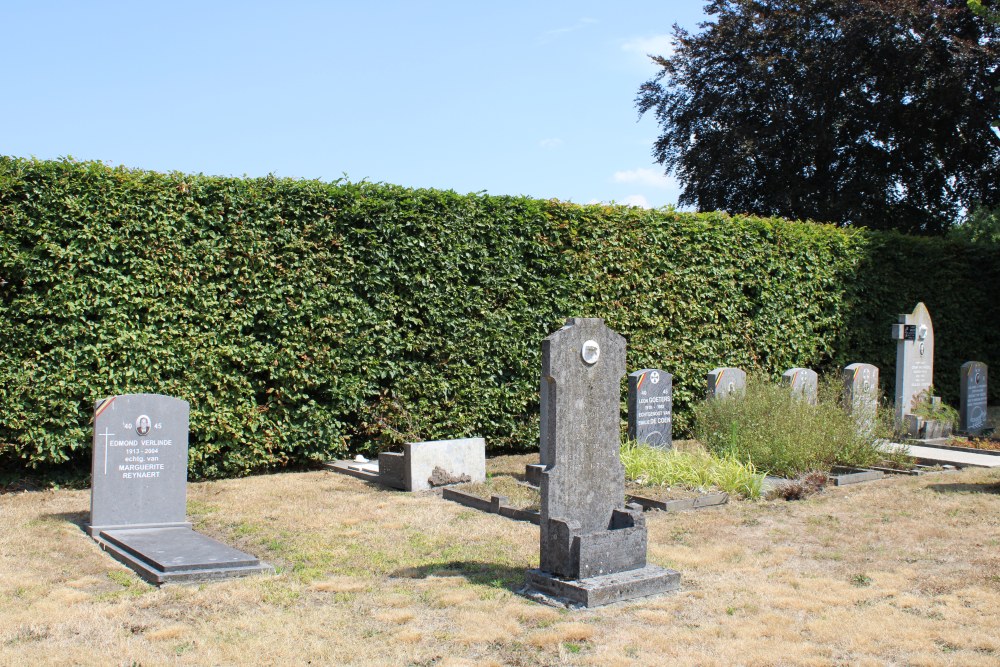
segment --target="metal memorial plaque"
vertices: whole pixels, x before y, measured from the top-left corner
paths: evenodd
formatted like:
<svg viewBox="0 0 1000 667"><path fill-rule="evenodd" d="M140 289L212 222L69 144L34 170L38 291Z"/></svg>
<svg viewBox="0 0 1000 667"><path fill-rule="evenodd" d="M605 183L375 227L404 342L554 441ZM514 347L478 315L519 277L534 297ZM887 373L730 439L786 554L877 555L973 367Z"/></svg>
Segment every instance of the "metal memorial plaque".
<svg viewBox="0 0 1000 667"><path fill-rule="evenodd" d="M95 408L92 471L91 512L91 533L95 535L102 529L120 527L186 525L186 497L189 408L187 401L155 394L132 394L111 397L97 402Z"/></svg>
<svg viewBox="0 0 1000 667"><path fill-rule="evenodd" d="M667 449L672 448L672 375L660 369L644 369L628 374L628 437L640 443Z"/></svg>

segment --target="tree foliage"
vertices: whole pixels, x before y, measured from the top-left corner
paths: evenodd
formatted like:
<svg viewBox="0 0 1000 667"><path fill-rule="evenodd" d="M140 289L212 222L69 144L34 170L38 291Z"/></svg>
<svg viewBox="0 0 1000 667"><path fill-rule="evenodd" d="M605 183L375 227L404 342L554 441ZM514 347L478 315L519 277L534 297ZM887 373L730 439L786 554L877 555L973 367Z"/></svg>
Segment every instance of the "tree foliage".
<svg viewBox="0 0 1000 667"><path fill-rule="evenodd" d="M641 113L654 112L663 132L652 149L654 157L683 182L680 202L706 210L719 209L915 232L942 232L973 207L1000 205L1000 138L990 124L1000 116L1000 26L970 10L965 0L712 0L705 9L712 19L693 34L674 26L675 50L671 56L653 56L661 72L641 87L636 102Z"/></svg>

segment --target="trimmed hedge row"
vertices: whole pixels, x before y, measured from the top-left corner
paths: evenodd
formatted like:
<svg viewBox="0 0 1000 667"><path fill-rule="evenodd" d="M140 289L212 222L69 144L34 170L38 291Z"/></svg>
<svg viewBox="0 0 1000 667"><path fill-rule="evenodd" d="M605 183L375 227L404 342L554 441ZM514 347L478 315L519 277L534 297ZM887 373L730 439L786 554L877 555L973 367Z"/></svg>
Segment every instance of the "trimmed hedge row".
<svg viewBox="0 0 1000 667"><path fill-rule="evenodd" d="M947 399L957 399L958 366L970 358L990 363L1000 350L1000 253L987 247L772 219L658 211L412 189L382 184L168 175L86 163L0 158L0 290L0 457L21 466L88 460L93 401L110 394L160 392L191 401L191 477L236 475L394 445L404 440L483 435L493 450L528 450L537 446L540 340L573 315L602 317L629 340L628 368L661 367L675 374L676 433L690 430L690 406L704 394L704 374L717 364L757 368L776 375L795 364L828 370L859 359L877 364L890 388L895 364L889 325L923 299L935 320L938 386Z"/></svg>

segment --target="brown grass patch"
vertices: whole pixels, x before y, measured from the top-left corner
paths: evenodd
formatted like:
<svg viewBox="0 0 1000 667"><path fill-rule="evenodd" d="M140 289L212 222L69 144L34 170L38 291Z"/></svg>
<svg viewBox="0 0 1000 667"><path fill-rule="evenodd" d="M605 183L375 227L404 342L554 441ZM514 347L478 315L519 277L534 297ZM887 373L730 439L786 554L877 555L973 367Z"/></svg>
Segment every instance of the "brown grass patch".
<svg viewBox="0 0 1000 667"><path fill-rule="evenodd" d="M189 631L188 627L181 625L175 625L147 632L143 636L152 641L166 641L178 639L186 635Z"/></svg>
<svg viewBox="0 0 1000 667"><path fill-rule="evenodd" d="M538 528L468 509L434 495L383 490L350 477L324 472L293 473L191 484L192 517L199 531L255 554L281 568L279 574L191 586L150 587L112 560L77 526L89 508L88 492L71 490L5 494L0 509L0 664L245 664L441 664L449 658L471 664L578 665L726 664L767 665L997 664L1000 660L1000 536L1000 494L976 491L1000 484L1000 471L968 470L958 473L887 479L876 483L833 488L797 503L733 501L717 509L679 514L647 513L650 562L681 569L683 589L677 593L584 612L551 609L517 596L525 570L538 564ZM523 458L505 463L513 475L523 471Z"/></svg>
<svg viewBox="0 0 1000 667"><path fill-rule="evenodd" d="M374 618L383 622L397 624L404 624L414 619L415 615L413 611L404 609L391 609L374 614Z"/></svg>
<svg viewBox="0 0 1000 667"><path fill-rule="evenodd" d="M357 593L367 590L368 584L363 580L354 577L340 576L312 583L309 589L320 592L347 593Z"/></svg>

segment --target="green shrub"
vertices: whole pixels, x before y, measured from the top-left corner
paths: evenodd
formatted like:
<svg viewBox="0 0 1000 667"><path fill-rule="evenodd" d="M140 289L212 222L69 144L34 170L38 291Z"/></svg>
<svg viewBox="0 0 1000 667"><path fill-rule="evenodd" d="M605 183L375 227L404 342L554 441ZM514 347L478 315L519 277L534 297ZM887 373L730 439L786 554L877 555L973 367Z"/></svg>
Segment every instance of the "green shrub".
<svg viewBox="0 0 1000 667"><path fill-rule="evenodd" d="M760 498L764 475L757 472L752 463L745 463L730 457L720 457L707 453L682 452L675 449L665 450L629 441L622 444L621 455L627 480L650 486L675 486L692 489L705 490L716 488L738 497L749 498Z"/></svg>
<svg viewBox="0 0 1000 667"><path fill-rule="evenodd" d="M869 435L859 432L852 417L845 412L840 404L840 379L823 378L819 387L819 399L815 405L792 397L788 387L757 376L750 376L743 394L715 400L707 400L695 408L697 437L711 452L748 462L770 474L789 477L816 470L828 470L835 464L860 466L873 464L883 456L875 447L876 440L883 434L880 421Z"/></svg>
<svg viewBox="0 0 1000 667"><path fill-rule="evenodd" d="M896 316L924 300L935 320L937 379L944 397L957 400L960 363L1000 357L1000 250L993 246L837 228L833 226L712 213L696 214L404 188L383 184L165 174L70 161L36 161L0 157L0 466L16 467L85 462L89 459L94 401L116 393L159 392L191 402L191 478L241 474L397 446L404 440L483 435L491 451L526 451L538 445L540 342L570 316L601 317L628 340L628 367L661 367L674 375L674 433L691 433L691 408L705 396L705 374L715 366L732 365L773 374L794 366L835 369L854 361L874 362L891 383L895 344L887 333ZM1000 399L1000 383L992 384L992 398Z"/></svg>

